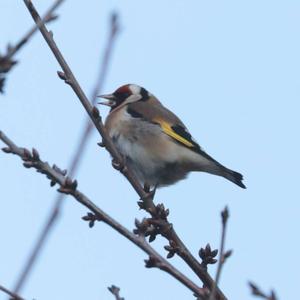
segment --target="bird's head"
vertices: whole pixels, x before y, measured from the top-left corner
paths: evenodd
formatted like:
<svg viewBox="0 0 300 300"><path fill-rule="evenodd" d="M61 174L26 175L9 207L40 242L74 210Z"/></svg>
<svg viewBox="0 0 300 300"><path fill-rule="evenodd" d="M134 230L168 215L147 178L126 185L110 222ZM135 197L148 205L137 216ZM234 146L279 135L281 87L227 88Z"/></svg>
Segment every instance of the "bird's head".
<svg viewBox="0 0 300 300"><path fill-rule="evenodd" d="M98 103L104 105L111 107L111 111L118 107L122 105L123 106L128 104L131 103L139 101L145 101L149 99L150 95L150 93L145 89L135 84L127 84L120 87L111 94L102 95L98 96L98 97L106 99L105 101L102 101Z"/></svg>

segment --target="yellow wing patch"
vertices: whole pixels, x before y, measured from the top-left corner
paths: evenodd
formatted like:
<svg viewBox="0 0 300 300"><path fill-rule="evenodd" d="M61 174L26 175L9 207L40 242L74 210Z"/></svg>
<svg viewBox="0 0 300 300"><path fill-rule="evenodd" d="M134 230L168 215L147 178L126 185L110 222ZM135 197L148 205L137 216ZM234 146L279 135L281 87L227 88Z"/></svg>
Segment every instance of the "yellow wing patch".
<svg viewBox="0 0 300 300"><path fill-rule="evenodd" d="M188 147L193 148L194 146L194 144L193 144L189 141L174 131L169 123L160 119L154 119L153 121L159 124L161 127L164 133L165 133L179 142L183 144Z"/></svg>

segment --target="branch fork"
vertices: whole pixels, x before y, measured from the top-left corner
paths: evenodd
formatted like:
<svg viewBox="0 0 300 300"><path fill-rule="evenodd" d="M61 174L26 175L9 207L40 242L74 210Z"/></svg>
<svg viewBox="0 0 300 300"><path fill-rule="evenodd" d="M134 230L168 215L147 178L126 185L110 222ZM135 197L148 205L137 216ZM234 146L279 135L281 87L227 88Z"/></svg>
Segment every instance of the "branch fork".
<svg viewBox="0 0 300 300"><path fill-rule="evenodd" d="M132 242L145 252L149 257L148 263L146 263L146 266L160 268L178 280L192 291L201 297L202 289L174 267L166 260L153 248L147 243L143 235L138 236L127 229L117 222L98 207L81 192L77 188L77 181L69 179L64 172L56 166L52 167L46 162L42 161L37 151L36 150L31 152L27 149L16 146L4 133L0 131L0 138L8 147L4 147L4 152L15 154L22 158L27 163L41 173L46 175L51 181L54 181L60 185L59 191L69 194L75 198L79 202L88 208L90 212L87 216L83 217L84 220L89 222L89 226L92 227L96 221L102 221L114 229Z"/></svg>

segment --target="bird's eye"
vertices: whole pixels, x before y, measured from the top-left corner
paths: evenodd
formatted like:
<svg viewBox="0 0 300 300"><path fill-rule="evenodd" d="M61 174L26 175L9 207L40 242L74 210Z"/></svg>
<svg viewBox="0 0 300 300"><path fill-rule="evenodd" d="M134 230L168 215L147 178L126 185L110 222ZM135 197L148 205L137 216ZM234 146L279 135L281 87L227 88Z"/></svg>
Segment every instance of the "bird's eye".
<svg viewBox="0 0 300 300"><path fill-rule="evenodd" d="M122 93L122 95L123 98L127 98L131 95L130 94L129 92L126 92Z"/></svg>

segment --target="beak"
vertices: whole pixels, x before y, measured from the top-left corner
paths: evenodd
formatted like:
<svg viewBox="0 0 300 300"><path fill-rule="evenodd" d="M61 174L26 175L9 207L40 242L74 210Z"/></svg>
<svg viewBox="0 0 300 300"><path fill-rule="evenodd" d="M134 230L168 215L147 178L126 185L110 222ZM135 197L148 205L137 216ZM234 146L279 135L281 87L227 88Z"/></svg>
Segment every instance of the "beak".
<svg viewBox="0 0 300 300"><path fill-rule="evenodd" d="M115 105L116 104L115 97L113 94L105 94L107 95L102 95L96 96L102 98L107 99L107 101L102 101L98 102L98 104L105 105L111 107Z"/></svg>

